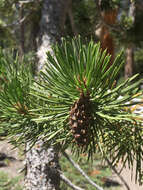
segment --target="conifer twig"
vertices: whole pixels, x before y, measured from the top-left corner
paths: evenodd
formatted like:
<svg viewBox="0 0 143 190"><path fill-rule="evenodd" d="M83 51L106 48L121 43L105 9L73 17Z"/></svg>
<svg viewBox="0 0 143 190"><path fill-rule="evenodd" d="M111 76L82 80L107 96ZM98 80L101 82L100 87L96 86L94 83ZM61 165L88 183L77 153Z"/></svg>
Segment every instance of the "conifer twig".
<svg viewBox="0 0 143 190"><path fill-rule="evenodd" d="M70 187L74 190L85 190L75 185L65 176L64 175L63 173L60 173L60 179Z"/></svg>
<svg viewBox="0 0 143 190"><path fill-rule="evenodd" d="M103 188L99 186L89 178L85 172L81 169L79 165L72 160L65 151L62 152L63 154L72 165L79 171L81 175L85 177L85 178L92 186L96 187L97 190L103 190Z"/></svg>

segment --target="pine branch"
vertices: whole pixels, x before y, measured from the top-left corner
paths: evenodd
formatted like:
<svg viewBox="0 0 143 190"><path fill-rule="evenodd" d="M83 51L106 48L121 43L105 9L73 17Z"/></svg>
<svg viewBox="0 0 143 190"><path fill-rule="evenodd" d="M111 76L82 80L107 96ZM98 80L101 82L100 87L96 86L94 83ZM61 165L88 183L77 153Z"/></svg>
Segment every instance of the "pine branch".
<svg viewBox="0 0 143 190"><path fill-rule="evenodd" d="M103 188L99 186L89 178L85 172L81 169L79 165L72 160L65 151L62 152L63 154L72 165L79 171L82 176L84 176L87 181L93 186L97 188L97 190L103 190Z"/></svg>
<svg viewBox="0 0 143 190"><path fill-rule="evenodd" d="M123 183L127 189L128 190L130 190L130 188L125 180L116 169L106 157L106 160L111 169L114 171Z"/></svg>
<svg viewBox="0 0 143 190"><path fill-rule="evenodd" d="M60 173L60 179L70 187L74 190L85 190L75 185L67 178L66 179L66 175L65 177L63 173Z"/></svg>

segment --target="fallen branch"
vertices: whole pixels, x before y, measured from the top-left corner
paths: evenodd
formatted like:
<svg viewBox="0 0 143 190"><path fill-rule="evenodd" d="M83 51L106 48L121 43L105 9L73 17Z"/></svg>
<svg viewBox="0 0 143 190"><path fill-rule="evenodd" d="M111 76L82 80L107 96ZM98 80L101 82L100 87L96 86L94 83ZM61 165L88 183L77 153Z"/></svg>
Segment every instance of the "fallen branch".
<svg viewBox="0 0 143 190"><path fill-rule="evenodd" d="M74 190L85 190L75 185L67 178L66 179L66 175L65 177L63 173L60 174L60 179L70 187Z"/></svg>
<svg viewBox="0 0 143 190"><path fill-rule="evenodd" d="M62 152L63 154L72 165L79 171L81 175L85 177L88 182L93 186L97 188L97 190L103 190L103 188L99 186L89 178L85 172L81 169L79 165L74 162L68 155L66 152Z"/></svg>

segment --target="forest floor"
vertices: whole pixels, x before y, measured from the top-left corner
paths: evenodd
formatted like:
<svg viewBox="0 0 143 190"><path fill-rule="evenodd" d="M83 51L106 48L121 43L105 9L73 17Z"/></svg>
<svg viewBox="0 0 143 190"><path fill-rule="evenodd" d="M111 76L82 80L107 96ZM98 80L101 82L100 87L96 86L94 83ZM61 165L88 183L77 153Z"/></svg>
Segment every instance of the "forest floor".
<svg viewBox="0 0 143 190"><path fill-rule="evenodd" d="M1 157L0 162L0 171L7 172L11 177L15 177L15 176L19 175L18 172L23 166L23 162L21 157L17 148L15 149L13 149L13 146L6 141L2 140L1 142L0 140L0 159ZM4 163L3 161L4 159Z"/></svg>
<svg viewBox="0 0 143 190"><path fill-rule="evenodd" d="M121 186L120 190L127 190L131 189L129 190L143 190L143 185L139 186L136 182L135 184L135 168L133 168L133 173L131 171L128 167L127 165L122 171L120 175L121 175L126 182L129 188L129 189L126 189L128 188L124 185L123 181L121 181L119 177L113 172L113 174L112 179L116 181L120 184L121 184ZM118 167L118 170L120 170L121 166L120 168L120 164ZM133 176L131 175L133 174Z"/></svg>
<svg viewBox="0 0 143 190"><path fill-rule="evenodd" d="M23 162L24 157L21 155L20 154L18 149L13 149L13 146L6 141L4 140L0 140L0 172L4 172L8 174L11 177L16 177L21 175L23 174L19 174L19 170L20 170L24 167ZM130 188L130 190L143 190L143 186L140 186L136 184L135 184L134 180L135 182L134 177L131 181L131 172L127 167L125 168L124 168L121 174L123 178L124 178ZM112 177L111 175L110 179L122 185L117 187L112 186L108 189L113 190L127 190L127 189L123 184L123 183L115 173L113 171ZM2 162L2 158L5 158L5 162ZM22 181L19 183L23 183L23 180ZM23 179L23 177L21 178Z"/></svg>

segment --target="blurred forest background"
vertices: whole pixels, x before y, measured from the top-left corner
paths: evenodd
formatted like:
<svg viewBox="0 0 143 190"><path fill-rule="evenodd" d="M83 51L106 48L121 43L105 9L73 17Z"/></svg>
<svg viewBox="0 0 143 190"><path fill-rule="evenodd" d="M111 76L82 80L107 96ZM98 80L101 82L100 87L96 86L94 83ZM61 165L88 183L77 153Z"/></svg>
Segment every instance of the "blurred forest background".
<svg viewBox="0 0 143 190"><path fill-rule="evenodd" d="M136 73L140 73L140 77L142 77L143 73L143 1L142 0L62 0L58 2L63 3L63 10L61 19L61 36L65 37L68 36L72 37L79 35L88 42L92 38L96 42L100 41L102 48L107 50L112 56L110 65L112 64L115 55L122 49L124 49L124 53L125 65L121 72L117 82L119 83ZM34 74L36 71L36 66L37 58L36 54L39 43L38 39L40 30L40 24L43 1L41 0L0 0L0 47L6 52L14 56L18 53L22 59L24 55L25 60L32 64ZM92 166L87 166L83 155L78 161L87 173L97 181L97 183L103 185L106 181L108 187L108 182L106 177L111 175L111 172L108 167L103 167L98 163L100 159L97 154L95 163L96 169ZM66 171L69 178L75 181L76 184L85 187L86 182L80 178L80 177L73 168L68 168L66 159L62 157L61 161L62 169ZM18 182L16 182L18 178L10 180L2 173L0 173L0 190L5 190L12 189L13 184ZM69 189L63 184L62 189L63 190ZM5 164L9 164L9 159L5 159ZM15 189L22 189L18 185Z"/></svg>
<svg viewBox="0 0 143 190"><path fill-rule="evenodd" d="M62 0L63 6L63 14L61 18L61 36L70 36L81 35L85 39L90 40L91 38L96 42L101 41L102 47L103 49L107 48L109 53L112 54L113 59L115 54L116 54L122 49L124 49L125 55L125 67L123 73L119 76L123 79L124 77L127 78L135 73L143 73L142 63L143 57L143 27L142 23L143 15L143 4L142 0ZM6 50L12 49L16 54L17 50L21 56L24 55L33 62L33 67L36 59L36 52L38 45L38 37L40 28L40 24L42 4L42 0L1 0L0 3L0 47Z"/></svg>

